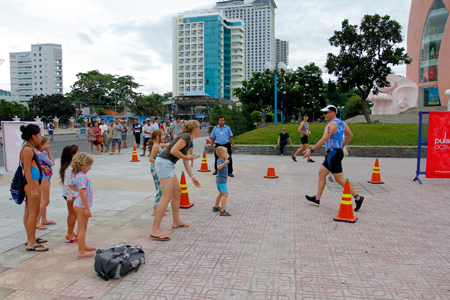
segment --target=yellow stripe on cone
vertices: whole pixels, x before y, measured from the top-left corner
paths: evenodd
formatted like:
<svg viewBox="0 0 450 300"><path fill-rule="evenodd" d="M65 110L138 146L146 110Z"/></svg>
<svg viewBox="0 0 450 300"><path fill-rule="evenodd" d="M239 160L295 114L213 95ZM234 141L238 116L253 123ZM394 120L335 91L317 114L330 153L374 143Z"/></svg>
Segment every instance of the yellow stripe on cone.
<svg viewBox="0 0 450 300"><path fill-rule="evenodd" d="M334 217L334 221L342 222L355 223L357 220L357 216L356 218L353 214L353 210L350 191L350 184L348 178L345 183L344 190L338 215Z"/></svg>

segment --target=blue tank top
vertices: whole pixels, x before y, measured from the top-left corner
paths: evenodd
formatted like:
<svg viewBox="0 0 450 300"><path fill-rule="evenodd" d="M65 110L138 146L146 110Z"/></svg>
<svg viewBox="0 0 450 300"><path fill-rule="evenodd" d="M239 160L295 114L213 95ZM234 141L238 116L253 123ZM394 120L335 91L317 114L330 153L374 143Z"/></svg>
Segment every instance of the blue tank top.
<svg viewBox="0 0 450 300"><path fill-rule="evenodd" d="M327 150L334 149L340 148L338 149L342 149L342 145L344 133L345 131L345 127L342 121L343 120L337 119L331 120L337 124L337 132L331 135L331 136L327 141L324 146L326 151Z"/></svg>

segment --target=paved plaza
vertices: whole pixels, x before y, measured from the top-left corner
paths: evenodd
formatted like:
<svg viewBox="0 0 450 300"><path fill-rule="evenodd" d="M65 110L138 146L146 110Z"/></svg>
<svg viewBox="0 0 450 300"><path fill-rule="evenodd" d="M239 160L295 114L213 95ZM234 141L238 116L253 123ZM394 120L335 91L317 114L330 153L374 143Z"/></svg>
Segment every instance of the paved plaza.
<svg viewBox="0 0 450 300"><path fill-rule="evenodd" d="M229 192L227 207L232 217L221 217L211 210L217 193L214 176L210 173L195 173L203 187L196 188L187 180L189 195L194 207L180 212L182 220L192 225L188 228L171 229L171 212L163 220L161 229L172 237L167 243L151 240L148 235L154 219L151 215L155 192L147 157L139 157L140 163L130 163L132 149L128 148L119 156L94 156L95 162L88 175L92 180L94 192L93 217L89 220L87 243L101 249L119 242L142 246L146 254L146 264L119 280L102 281L93 271L93 259L77 259L77 245L64 243L67 212L57 174L52 181L51 200L47 215L58 224L36 232L48 240L49 251L44 253L25 252L25 234L22 222L23 208L8 199L11 174L0 175L0 299L277 299L450 299L450 185L448 180L433 180L422 177L423 185L412 181L415 175L416 159L380 158L382 185L369 185L375 158L344 158L344 171L357 191L368 199L357 215L358 221L353 224L333 222L333 218L338 212L343 190L337 183L328 183L319 208L305 201L304 194L315 194L321 158L315 157L317 163L293 162L290 157L237 155L233 156L235 177L228 180ZM279 179L264 179L268 168L273 166ZM213 154L207 154L209 169L213 168ZM183 169L180 161L175 169L179 176ZM204 139L198 139L195 149L200 149ZM200 159L195 162L195 170L200 169Z"/></svg>

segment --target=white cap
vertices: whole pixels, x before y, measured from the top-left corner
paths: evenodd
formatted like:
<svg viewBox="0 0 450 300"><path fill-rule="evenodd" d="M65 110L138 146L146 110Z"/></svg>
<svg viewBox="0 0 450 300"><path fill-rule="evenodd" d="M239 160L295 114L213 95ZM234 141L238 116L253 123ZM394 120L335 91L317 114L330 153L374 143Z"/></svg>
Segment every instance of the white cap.
<svg viewBox="0 0 450 300"><path fill-rule="evenodd" d="M319 111L324 112L332 111L336 113L337 113L337 108L333 105L329 105Z"/></svg>

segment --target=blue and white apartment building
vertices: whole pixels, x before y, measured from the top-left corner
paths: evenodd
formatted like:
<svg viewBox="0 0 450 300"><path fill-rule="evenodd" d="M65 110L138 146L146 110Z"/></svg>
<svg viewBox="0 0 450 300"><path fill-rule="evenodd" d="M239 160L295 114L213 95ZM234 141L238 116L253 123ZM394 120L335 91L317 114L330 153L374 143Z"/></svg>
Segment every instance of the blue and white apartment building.
<svg viewBox="0 0 450 300"><path fill-rule="evenodd" d="M213 98L222 98L230 100L237 100L232 94L233 88L240 87L245 75L245 25L243 21L238 19L225 18L222 11L211 9L184 12L173 18L173 96L181 96L193 92L202 92Z"/></svg>

